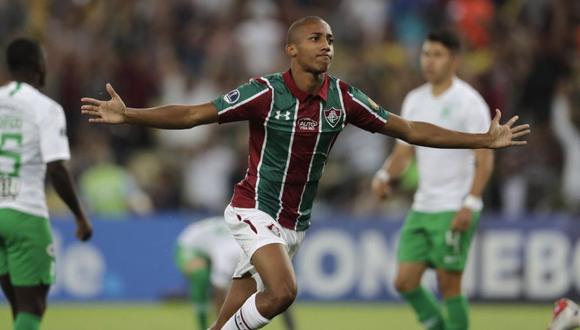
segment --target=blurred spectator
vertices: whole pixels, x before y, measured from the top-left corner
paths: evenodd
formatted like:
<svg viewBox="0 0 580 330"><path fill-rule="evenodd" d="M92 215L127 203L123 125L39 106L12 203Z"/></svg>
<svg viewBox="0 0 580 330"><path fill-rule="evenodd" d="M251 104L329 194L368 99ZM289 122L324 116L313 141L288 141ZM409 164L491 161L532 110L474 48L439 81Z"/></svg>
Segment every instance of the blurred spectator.
<svg viewBox="0 0 580 330"><path fill-rule="evenodd" d="M144 215L151 211L151 202L147 196L143 193L137 185L133 177L125 168L114 163L111 157L111 151L105 140L96 137L89 146L87 152L89 152L91 165L83 173L80 178L80 190L90 211L96 215L110 220L122 219L129 214L132 213Z"/></svg>
<svg viewBox="0 0 580 330"><path fill-rule="evenodd" d="M570 63L577 59L580 48L579 0L512 1L508 0L363 0L318 0L218 0L38 1L4 0L0 3L0 45L17 35L30 34L41 38L50 55L47 60L53 74L45 92L64 106L69 126L68 134L75 154L75 172L89 187L89 193L110 201L96 201L119 213L170 210L182 207L198 210L220 210L225 204L234 179L244 175L246 151L238 147L239 139L244 139L245 126L231 125L215 131L204 127L182 132L160 131L128 126L90 127L79 114L79 96L102 96L105 82L113 82L129 105L147 107L154 103L200 103L209 101L241 83L248 77L284 70L284 37L288 22L305 15L321 15L334 27L336 55L331 73L368 92L369 96L397 114L404 95L422 81L417 69L421 42L429 30L444 26L455 26L467 43L460 77L478 89L492 109L500 107L505 117L517 113L534 126L528 147L503 150L497 153L497 170L486 199L487 209L518 215L531 211L557 211L562 204L558 196L562 194L568 206L580 205L577 196L580 179L575 177L579 164L575 157L578 146L569 143L576 113L579 70L571 70L564 90L558 87ZM369 197L368 181L377 160L383 158L393 141L379 136L352 134L345 130L340 146L329 161L317 201L323 209L362 214L376 213L378 205ZM390 212L401 214L409 203L401 200L388 206ZM139 202L128 202L119 191L133 191ZM103 152L108 149L101 165L90 158ZM98 191L106 188L117 191L105 196ZM0 69L0 80L6 80L6 73ZM208 175L201 174L205 168L212 168ZM102 184L102 177L115 182Z"/></svg>
<svg viewBox="0 0 580 330"><path fill-rule="evenodd" d="M573 81L567 80L561 86L554 99L551 110L552 114L552 126L554 132L562 146L564 154L564 165L561 179L562 191L565 204L570 210L576 213L580 212L580 110L580 80Z"/></svg>

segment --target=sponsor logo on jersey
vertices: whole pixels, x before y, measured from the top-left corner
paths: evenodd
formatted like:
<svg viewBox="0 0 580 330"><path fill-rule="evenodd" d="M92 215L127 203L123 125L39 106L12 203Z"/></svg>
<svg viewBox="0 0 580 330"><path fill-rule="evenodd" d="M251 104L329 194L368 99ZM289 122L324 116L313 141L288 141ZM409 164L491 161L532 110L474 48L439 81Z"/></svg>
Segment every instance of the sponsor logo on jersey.
<svg viewBox="0 0 580 330"><path fill-rule="evenodd" d="M330 126L335 127L340 120L342 115L342 111L333 107L333 108L328 109L324 110L324 116L326 120Z"/></svg>
<svg viewBox="0 0 580 330"><path fill-rule="evenodd" d="M234 89L236 90L233 90L224 95L224 99L228 104L232 104L238 101L240 97L240 93L238 89Z"/></svg>
<svg viewBox="0 0 580 330"><path fill-rule="evenodd" d="M318 122L310 118L300 118L298 122L298 126L299 130L306 131L316 131L318 124Z"/></svg>
<svg viewBox="0 0 580 330"><path fill-rule="evenodd" d="M290 120L290 111L286 111L284 112L280 111L276 111L275 118L276 120L280 120L282 117L285 120Z"/></svg>

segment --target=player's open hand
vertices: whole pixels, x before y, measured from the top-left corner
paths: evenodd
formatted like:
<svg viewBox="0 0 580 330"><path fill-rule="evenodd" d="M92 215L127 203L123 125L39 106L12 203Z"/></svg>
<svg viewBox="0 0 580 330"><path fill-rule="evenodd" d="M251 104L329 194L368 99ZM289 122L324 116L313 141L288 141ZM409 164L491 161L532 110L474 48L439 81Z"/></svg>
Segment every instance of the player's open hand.
<svg viewBox="0 0 580 330"><path fill-rule="evenodd" d="M118 124L125 122L126 107L123 101L110 84L107 82L106 89L112 99L104 101L86 97L82 98L83 105L81 107L81 113L90 116L89 122L96 123Z"/></svg>
<svg viewBox="0 0 580 330"><path fill-rule="evenodd" d="M92 236L93 230L91 222L86 218L82 217L84 218L77 219L76 224L77 228L75 237L76 236L80 241L88 241Z"/></svg>
<svg viewBox="0 0 580 330"><path fill-rule="evenodd" d="M524 145L528 142L524 140L515 140L531 133L529 124L520 125L513 127L519 116L514 116L503 125L500 124L501 114L500 110L496 108L496 113L491 123L488 133L491 138L489 148L500 148L512 146Z"/></svg>

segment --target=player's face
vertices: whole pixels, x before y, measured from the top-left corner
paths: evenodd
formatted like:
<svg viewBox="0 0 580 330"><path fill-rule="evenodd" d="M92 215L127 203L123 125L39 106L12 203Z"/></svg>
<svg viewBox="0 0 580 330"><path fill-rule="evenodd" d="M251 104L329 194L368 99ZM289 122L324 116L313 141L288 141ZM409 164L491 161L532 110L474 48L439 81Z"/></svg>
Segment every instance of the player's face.
<svg viewBox="0 0 580 330"><path fill-rule="evenodd" d="M450 79L455 72L457 60L455 55L451 53L449 49L445 47L442 43L427 40L423 45L421 56L421 66L424 77L430 83L436 84L448 79Z"/></svg>
<svg viewBox="0 0 580 330"><path fill-rule="evenodd" d="M289 45L287 50L289 55L296 60L299 65L307 72L318 74L327 72L330 67L334 51L333 44L333 36L329 25L323 21L312 21L302 26L296 33L296 41Z"/></svg>

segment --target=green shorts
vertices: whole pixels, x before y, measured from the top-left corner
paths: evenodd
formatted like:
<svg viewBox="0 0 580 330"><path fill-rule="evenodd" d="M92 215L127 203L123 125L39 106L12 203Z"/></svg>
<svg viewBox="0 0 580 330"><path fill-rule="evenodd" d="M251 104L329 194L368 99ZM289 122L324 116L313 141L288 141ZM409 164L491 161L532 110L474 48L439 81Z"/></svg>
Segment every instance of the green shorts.
<svg viewBox="0 0 580 330"><path fill-rule="evenodd" d="M42 284L50 285L54 283L55 279L55 262L53 241L49 222L47 218L37 216L10 209L0 209L0 275L10 274L11 283L15 286L32 286Z"/></svg>
<svg viewBox="0 0 580 330"><path fill-rule="evenodd" d="M472 221L469 229L464 232L451 232L449 229L456 212L454 211L427 213L423 212L411 211L408 215L401 230L398 251L398 263L415 262L423 262L436 269L443 269L453 271L463 271L466 263L470 245L476 228L480 218L480 212L473 212Z"/></svg>

